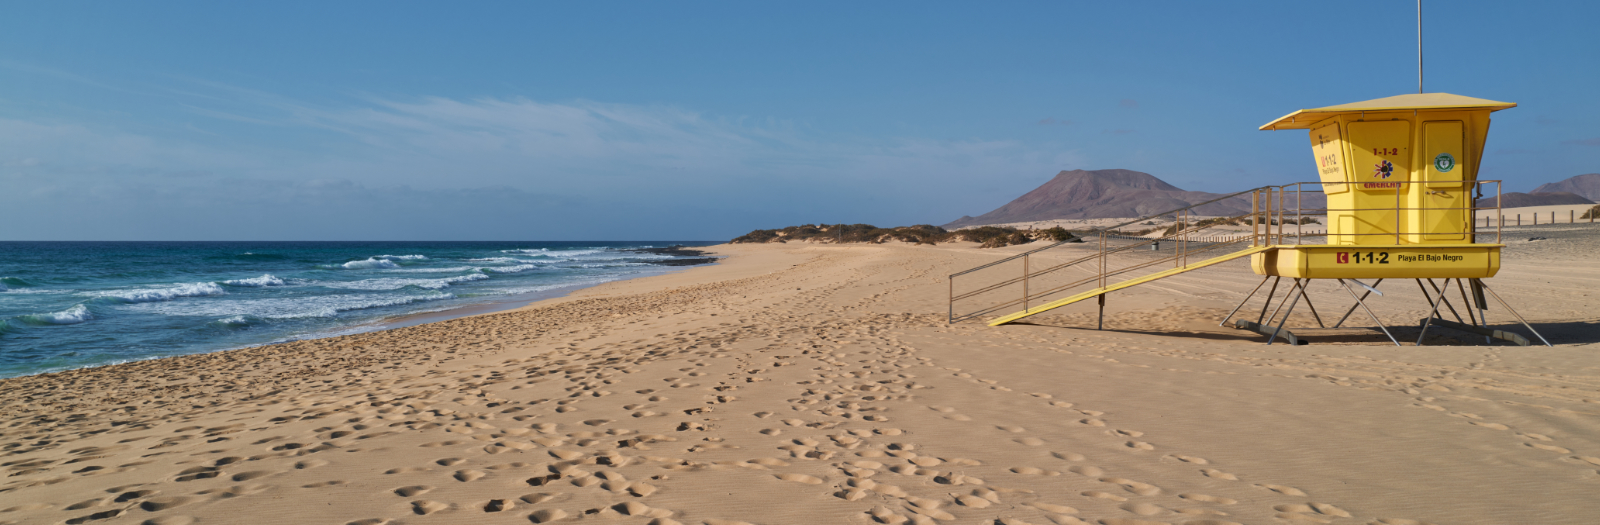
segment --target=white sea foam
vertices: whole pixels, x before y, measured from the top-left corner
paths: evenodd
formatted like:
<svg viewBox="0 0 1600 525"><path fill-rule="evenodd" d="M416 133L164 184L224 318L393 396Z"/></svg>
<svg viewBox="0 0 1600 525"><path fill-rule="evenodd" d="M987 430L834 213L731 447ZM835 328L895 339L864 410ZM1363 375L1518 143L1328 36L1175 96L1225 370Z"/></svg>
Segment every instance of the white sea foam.
<svg viewBox="0 0 1600 525"><path fill-rule="evenodd" d="M419 268L392 269L389 273L443 273L468 271L478 268L474 266L460 266L456 267Z"/></svg>
<svg viewBox="0 0 1600 525"><path fill-rule="evenodd" d="M63 311L46 314L38 314L26 316L31 321L41 323L61 325L76 324L84 322L93 319L92 314L85 305L80 304Z"/></svg>
<svg viewBox="0 0 1600 525"><path fill-rule="evenodd" d="M249 319L243 315L236 315L217 320L217 322L222 324L236 326L249 325Z"/></svg>
<svg viewBox="0 0 1600 525"><path fill-rule="evenodd" d="M429 258L423 255L380 255L373 258L379 259L400 260L424 260Z"/></svg>
<svg viewBox="0 0 1600 525"><path fill-rule="evenodd" d="M338 316L341 312L402 305L455 298L453 294L435 291L417 295L399 296L388 294L356 294L283 298L270 298L201 302L170 302L129 305L129 309L136 312L175 316L190 316L225 320L235 316L253 317L259 319L327 318Z"/></svg>
<svg viewBox="0 0 1600 525"><path fill-rule="evenodd" d="M225 290L216 283L208 282L186 284L164 288L159 288L97 292L92 295L111 298L130 303L140 303L170 301L178 298L226 295Z"/></svg>
<svg viewBox="0 0 1600 525"><path fill-rule="evenodd" d="M480 270L496 273L508 274L509 273L519 273L544 267L543 265L531 264L524 264L523 265L494 267L484 267Z"/></svg>
<svg viewBox="0 0 1600 525"><path fill-rule="evenodd" d="M389 259L371 258L364 260L347 262L339 266L346 269L392 269L399 268L400 265Z"/></svg>
<svg viewBox="0 0 1600 525"><path fill-rule="evenodd" d="M346 282L334 281L318 281L318 285L330 288L375 291L397 290L409 286L414 286L434 290L442 289L457 283L488 279L488 275L481 273L475 272L465 275L439 279L391 278L380 278Z"/></svg>
<svg viewBox="0 0 1600 525"><path fill-rule="evenodd" d="M223 281L223 284L235 286L252 287L282 286L287 285L285 281L277 277L270 274L265 274L259 277L246 279L240 279Z"/></svg>
<svg viewBox="0 0 1600 525"><path fill-rule="evenodd" d="M510 253L534 256L545 256L559 258L570 258L607 252L610 250L600 249L555 250L554 251L544 248L538 249L528 249L502 250L502 253Z"/></svg>
<svg viewBox="0 0 1600 525"><path fill-rule="evenodd" d="M488 258L470 258L464 260L471 262L505 262L507 263L518 262L521 260L511 257L490 257Z"/></svg>

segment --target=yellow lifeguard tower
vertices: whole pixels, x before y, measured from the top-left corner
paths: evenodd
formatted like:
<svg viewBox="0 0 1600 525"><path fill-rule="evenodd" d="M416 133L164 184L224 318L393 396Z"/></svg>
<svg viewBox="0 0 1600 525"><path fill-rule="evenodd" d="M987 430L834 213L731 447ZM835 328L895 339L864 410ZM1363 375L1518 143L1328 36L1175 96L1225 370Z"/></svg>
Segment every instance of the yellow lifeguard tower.
<svg viewBox="0 0 1600 525"><path fill-rule="evenodd" d="M1405 95L1293 112L1260 127L1264 130L1310 130L1309 136L1327 206L1327 245L1289 245L1251 256L1256 274L1302 278L1489 278L1498 272L1500 244L1476 244L1472 212L1478 187L1477 172L1487 135L1490 112L1511 108L1517 104L1439 93Z"/></svg>
<svg viewBox="0 0 1600 525"><path fill-rule="evenodd" d="M1547 346L1548 342L1482 281L1498 273L1500 262L1500 223L1488 232L1477 231L1476 209L1499 209L1500 182L1477 179L1492 112L1517 106L1513 104L1443 93L1419 93L1296 111L1261 126L1261 130L1308 130L1319 181L1258 188L1089 232L1098 242L1096 251L1041 265L1029 261L1065 244L1060 242L951 275L949 322L994 314L1019 305L1022 310L988 320L995 327L1091 298L1098 299L1102 319L1108 293L1247 256L1262 282L1222 320L1224 325L1271 280L1260 315L1255 321L1237 320L1235 326L1296 344L1306 342L1283 328L1296 307L1304 299L1320 327L1324 325L1304 289L1311 279L1334 279L1355 301L1333 327L1340 326L1360 307L1395 345L1399 342L1364 302L1385 279L1415 279L1432 311L1420 324L1419 346L1431 326L1438 325L1525 345L1531 342L1518 334L1488 328L1486 295L1491 296ZM1248 214L1202 217L1194 210L1211 204L1237 203L1247 199ZM1171 219L1172 225L1162 234L1131 235L1124 228ZM957 278L999 272L1000 280L957 291ZM1252 227L1248 234L1218 235L1208 227L1242 224ZM1176 246L1167 257L1138 256L1142 248L1158 249L1164 241ZM1292 284L1268 316L1282 278L1292 278ZM1307 231L1306 225L1325 215L1325 231ZM1171 261L1171 268L1141 275L1134 272ZM1462 312L1449 300L1452 280L1461 299ZM1486 188L1492 191L1494 206L1478 207ZM987 302L958 312L957 303ZM1457 319L1453 322L1441 318L1441 305ZM1004 267L1020 261L1021 276ZM1073 275L1068 269L1087 270L1092 276Z"/></svg>

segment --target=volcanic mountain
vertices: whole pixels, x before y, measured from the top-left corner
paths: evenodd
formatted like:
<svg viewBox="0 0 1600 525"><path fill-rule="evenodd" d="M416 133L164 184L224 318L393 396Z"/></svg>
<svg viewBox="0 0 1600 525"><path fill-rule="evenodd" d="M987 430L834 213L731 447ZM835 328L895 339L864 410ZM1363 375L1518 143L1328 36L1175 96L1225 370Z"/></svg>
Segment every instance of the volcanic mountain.
<svg viewBox="0 0 1600 525"><path fill-rule="evenodd" d="M1575 176L1562 181L1541 185L1533 190L1533 194L1543 193L1566 192L1578 195L1593 201L1600 201L1600 172Z"/></svg>
<svg viewBox="0 0 1600 525"><path fill-rule="evenodd" d="M1509 192L1501 194L1499 204L1504 208L1513 208L1539 206L1583 204L1594 204L1593 200L1574 193L1563 191L1549 192L1537 191L1532 193ZM1485 197L1476 201L1478 207L1493 207L1497 204L1495 197ZM1547 184L1539 188L1551 185Z"/></svg>
<svg viewBox="0 0 1600 525"><path fill-rule="evenodd" d="M1137 218L1223 197L1225 194L1183 190L1146 173L1121 169L1061 171L1050 181L997 209L976 217L966 216L943 226L952 229L967 226L1064 219ZM1193 213L1205 216L1229 216L1249 213L1251 209L1250 199L1246 196L1232 198L1198 207ZM1321 205L1321 193L1316 193L1317 205Z"/></svg>

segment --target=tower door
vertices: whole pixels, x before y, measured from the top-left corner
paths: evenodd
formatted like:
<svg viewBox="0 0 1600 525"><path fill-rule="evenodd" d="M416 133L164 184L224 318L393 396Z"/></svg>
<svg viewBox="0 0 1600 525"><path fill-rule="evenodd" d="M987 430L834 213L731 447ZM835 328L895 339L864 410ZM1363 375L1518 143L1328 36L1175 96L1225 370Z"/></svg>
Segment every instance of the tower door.
<svg viewBox="0 0 1600 525"><path fill-rule="evenodd" d="M1464 144L1464 129L1462 121L1432 121L1423 123L1423 160L1425 164L1421 172L1423 194L1420 200L1422 211L1422 229L1425 241L1464 241L1469 228L1471 200L1465 178L1467 162Z"/></svg>

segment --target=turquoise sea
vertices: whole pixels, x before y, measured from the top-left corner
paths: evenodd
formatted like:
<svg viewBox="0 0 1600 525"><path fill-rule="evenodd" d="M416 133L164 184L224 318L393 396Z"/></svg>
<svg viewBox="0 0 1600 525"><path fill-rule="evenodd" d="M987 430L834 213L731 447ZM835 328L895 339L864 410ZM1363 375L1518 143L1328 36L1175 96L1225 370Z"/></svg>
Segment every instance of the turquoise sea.
<svg viewBox="0 0 1600 525"><path fill-rule="evenodd" d="M381 329L406 316L491 304L519 304L551 296L579 287L667 272L683 265L706 263L708 259L669 246L705 246L712 242L659 241L655 242L0 242L0 378L167 356L205 352Z"/></svg>

